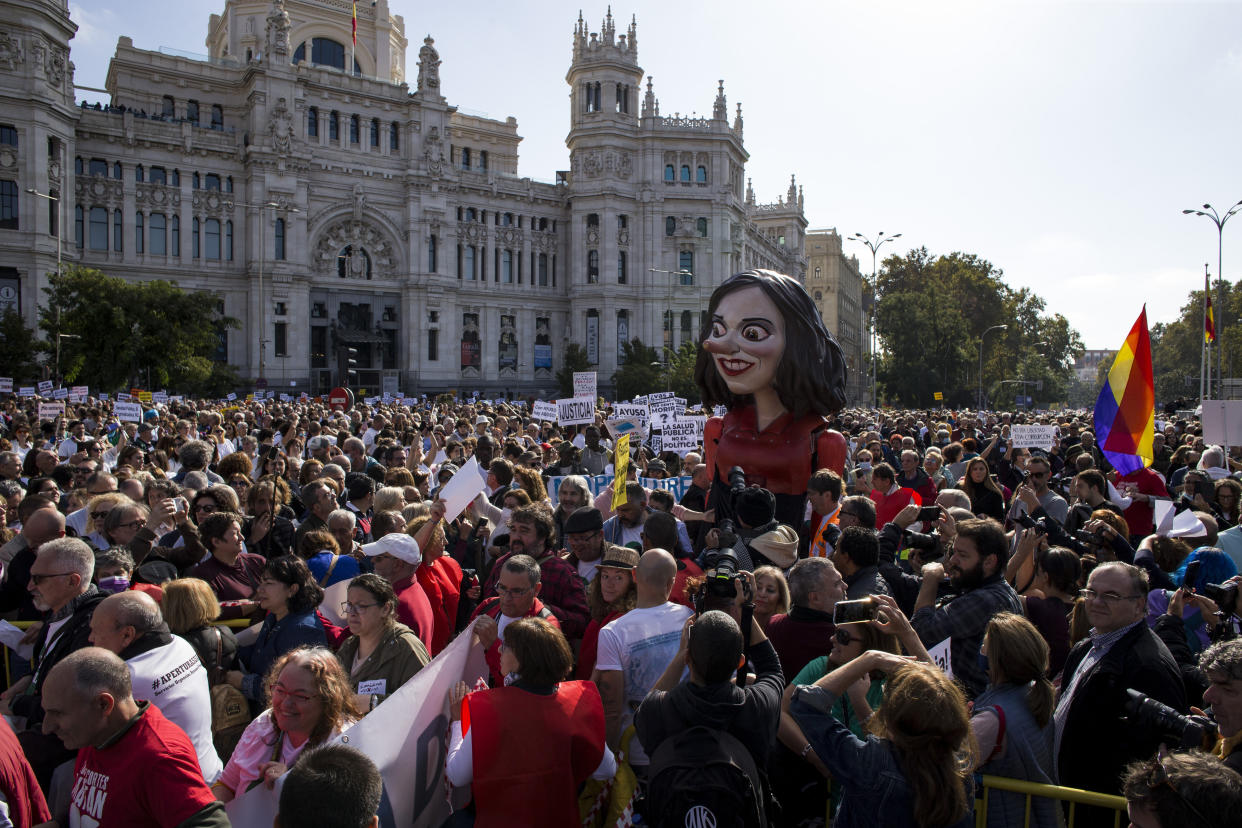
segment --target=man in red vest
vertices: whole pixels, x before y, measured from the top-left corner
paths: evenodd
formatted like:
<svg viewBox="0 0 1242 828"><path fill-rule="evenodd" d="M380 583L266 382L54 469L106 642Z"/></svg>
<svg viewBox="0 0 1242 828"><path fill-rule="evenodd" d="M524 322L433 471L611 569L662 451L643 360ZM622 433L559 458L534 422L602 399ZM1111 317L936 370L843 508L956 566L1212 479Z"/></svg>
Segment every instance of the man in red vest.
<svg viewBox="0 0 1242 828"><path fill-rule="evenodd" d="M523 617L541 617L559 629L560 625L553 613L537 598L541 588L540 565L529 555L513 555L499 565L500 571L495 588L497 595L486 600L476 609L473 617L481 619L474 629L486 651L486 659L491 672L492 685L497 688L505 685L505 674L501 667L501 651L505 628L513 621Z"/></svg>

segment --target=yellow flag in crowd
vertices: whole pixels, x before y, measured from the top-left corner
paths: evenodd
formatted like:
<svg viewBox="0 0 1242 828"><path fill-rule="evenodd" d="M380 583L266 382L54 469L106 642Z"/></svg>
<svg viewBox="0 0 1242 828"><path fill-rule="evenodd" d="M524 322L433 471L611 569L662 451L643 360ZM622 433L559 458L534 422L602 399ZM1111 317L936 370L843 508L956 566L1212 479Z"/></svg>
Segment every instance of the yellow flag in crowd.
<svg viewBox="0 0 1242 828"><path fill-rule="evenodd" d="M614 470L613 495L611 508L615 511L620 505L624 505L626 501L626 475L629 462L629 447L630 435L626 434L617 439L614 450Z"/></svg>

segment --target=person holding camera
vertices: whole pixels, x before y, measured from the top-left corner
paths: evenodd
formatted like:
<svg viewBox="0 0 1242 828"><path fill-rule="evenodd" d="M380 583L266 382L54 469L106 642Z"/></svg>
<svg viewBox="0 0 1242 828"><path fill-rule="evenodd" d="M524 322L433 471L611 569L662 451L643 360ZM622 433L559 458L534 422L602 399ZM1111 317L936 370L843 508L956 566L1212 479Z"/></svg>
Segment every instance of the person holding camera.
<svg viewBox="0 0 1242 828"><path fill-rule="evenodd" d="M1203 695L1204 702L1211 705L1210 712L1218 727L1219 738L1214 750L1215 755L1228 767L1242 775L1242 639L1234 638L1213 644L1200 655L1199 667L1209 684Z"/></svg>
<svg viewBox="0 0 1242 828"><path fill-rule="evenodd" d="M1065 665L1058 702L1054 715L1058 782L1065 786L1119 795L1122 773L1128 763L1151 756L1166 736L1160 728L1134 717L1125 717L1126 690L1135 690L1184 714L1187 708L1185 691L1178 666L1164 643L1144 623L1148 587L1146 573L1138 567L1118 562L1099 564L1089 575L1087 588L1082 591L1087 615L1092 625L1090 636L1073 647ZM1112 825L1113 812L1084 806L1077 810L1079 825Z"/></svg>

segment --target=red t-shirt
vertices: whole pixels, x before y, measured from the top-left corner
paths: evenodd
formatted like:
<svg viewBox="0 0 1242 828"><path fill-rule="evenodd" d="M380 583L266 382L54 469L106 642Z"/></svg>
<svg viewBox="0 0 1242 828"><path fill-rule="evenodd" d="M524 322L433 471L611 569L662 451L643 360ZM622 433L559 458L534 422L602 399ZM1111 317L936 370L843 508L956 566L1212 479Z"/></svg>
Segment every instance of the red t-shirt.
<svg viewBox="0 0 1242 828"><path fill-rule="evenodd" d="M139 703L141 713L129 727L100 749L90 744L79 751L75 766L75 779L71 797L70 820L72 825L106 828L159 828L178 825L216 800L202 776L194 746L185 732L165 718L158 708L145 701Z"/></svg>
<svg viewBox="0 0 1242 828"><path fill-rule="evenodd" d="M417 570L414 574L393 584L397 599L397 620L411 629L430 651L434 638L435 618L428 595L416 578Z"/></svg>

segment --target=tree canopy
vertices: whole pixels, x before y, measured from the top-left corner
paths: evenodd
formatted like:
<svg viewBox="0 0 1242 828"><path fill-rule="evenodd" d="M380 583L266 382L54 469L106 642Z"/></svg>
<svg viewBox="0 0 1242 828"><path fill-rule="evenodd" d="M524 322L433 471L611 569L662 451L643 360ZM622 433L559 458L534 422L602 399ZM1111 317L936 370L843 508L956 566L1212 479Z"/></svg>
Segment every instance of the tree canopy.
<svg viewBox="0 0 1242 828"><path fill-rule="evenodd" d="M35 332L25 325L20 314L10 308L0 315L0 371L11 377L15 386L32 383L43 375L37 357L44 346L37 340Z"/></svg>
<svg viewBox="0 0 1242 828"><path fill-rule="evenodd" d="M586 350L580 345L576 343L571 343L566 348L561 369L555 375L558 384L561 397L566 398L572 397L574 389L573 378L573 373L591 370L593 366L589 361Z"/></svg>

